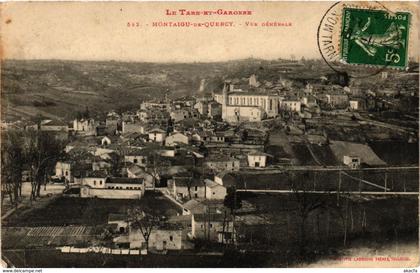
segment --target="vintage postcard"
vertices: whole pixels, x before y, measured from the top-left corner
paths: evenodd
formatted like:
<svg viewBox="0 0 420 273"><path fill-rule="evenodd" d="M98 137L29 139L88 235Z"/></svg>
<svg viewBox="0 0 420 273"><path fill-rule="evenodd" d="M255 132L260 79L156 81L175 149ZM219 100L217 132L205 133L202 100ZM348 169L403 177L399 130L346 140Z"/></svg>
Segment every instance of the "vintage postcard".
<svg viewBox="0 0 420 273"><path fill-rule="evenodd" d="M273 1L232 2L228 1L188 2L6 2L0 3L1 109L1 267L34 268L40 272L49 268L297 268L395 268L396 272L417 272L419 264L419 8L418 2L353 1L349 2Z"/></svg>

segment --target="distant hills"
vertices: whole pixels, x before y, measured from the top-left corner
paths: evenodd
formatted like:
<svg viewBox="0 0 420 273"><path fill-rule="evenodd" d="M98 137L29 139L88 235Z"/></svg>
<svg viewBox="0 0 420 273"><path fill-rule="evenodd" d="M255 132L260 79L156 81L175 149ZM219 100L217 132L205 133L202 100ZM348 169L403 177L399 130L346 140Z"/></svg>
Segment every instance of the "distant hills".
<svg viewBox="0 0 420 273"><path fill-rule="evenodd" d="M210 93L214 90L220 89L224 79L233 78L244 79L255 73L260 80L275 82L284 77L299 81L303 83L309 79L314 79L332 72L322 61L314 60L307 60L304 64L300 62L287 60L277 60L269 61L250 58L243 60L214 63L136 63L109 61L72 61L50 60L7 60L2 62L1 75L1 88L2 118L12 119L29 119L37 115L65 120L73 117L77 111L81 111L88 107L91 112L99 114L112 110L138 108L141 101L156 98L162 98L166 94L173 98L197 94L200 87L200 82L205 79L203 93Z"/></svg>

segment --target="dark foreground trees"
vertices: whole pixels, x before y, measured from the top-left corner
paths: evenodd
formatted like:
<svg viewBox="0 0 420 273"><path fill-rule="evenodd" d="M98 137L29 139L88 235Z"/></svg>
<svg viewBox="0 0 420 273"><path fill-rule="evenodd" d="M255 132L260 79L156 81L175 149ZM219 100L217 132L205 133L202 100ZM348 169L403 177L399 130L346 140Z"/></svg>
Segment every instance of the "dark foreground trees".
<svg viewBox="0 0 420 273"><path fill-rule="evenodd" d="M1 170L2 192L2 206L5 196L5 195L9 196L10 202L16 206L17 206L21 195L22 181L22 173L23 169L24 159L23 143L21 134L14 132L9 132L4 135L3 140L1 154Z"/></svg>
<svg viewBox="0 0 420 273"><path fill-rule="evenodd" d="M34 131L28 133L26 155L26 161L29 168L31 178L31 200L35 200L40 194L41 186L47 182L48 175L51 173L57 160L59 159L63 152L63 143L55 139L53 135L44 132Z"/></svg>
<svg viewBox="0 0 420 273"><path fill-rule="evenodd" d="M31 183L31 193L30 198L33 200L40 196L41 185L47 182L48 176L51 174L56 162L60 157L63 151L63 142L56 140L55 136L48 133L39 131L7 131L2 136L1 159L2 197L2 205L6 196L9 196L10 202L16 206L20 200L22 191L22 173L25 169L28 172Z"/></svg>

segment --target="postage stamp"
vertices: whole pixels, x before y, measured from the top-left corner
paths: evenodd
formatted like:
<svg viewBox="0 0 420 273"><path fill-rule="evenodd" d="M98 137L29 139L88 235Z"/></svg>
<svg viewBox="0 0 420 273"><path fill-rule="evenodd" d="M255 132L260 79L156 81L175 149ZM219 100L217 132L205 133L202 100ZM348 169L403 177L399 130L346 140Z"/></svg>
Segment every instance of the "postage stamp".
<svg viewBox="0 0 420 273"><path fill-rule="evenodd" d="M390 13L385 10L375 10L352 8L344 8L342 15L341 48L340 53L341 61L350 64L359 64L379 66L401 69L405 69L408 64L408 42L410 23L410 13L406 12L402 12Z"/></svg>

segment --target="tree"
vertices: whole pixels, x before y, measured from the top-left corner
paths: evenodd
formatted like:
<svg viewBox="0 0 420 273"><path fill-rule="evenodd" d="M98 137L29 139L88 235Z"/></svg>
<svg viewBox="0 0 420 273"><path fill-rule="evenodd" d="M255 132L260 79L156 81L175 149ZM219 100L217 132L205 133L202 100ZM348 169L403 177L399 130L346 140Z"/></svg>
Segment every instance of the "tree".
<svg viewBox="0 0 420 273"><path fill-rule="evenodd" d="M139 229L145 241L147 251L149 248L149 241L150 235L153 229L158 226L159 222L159 218L156 216L139 209L139 208L128 209L128 218L130 225L131 228L135 229Z"/></svg>
<svg viewBox="0 0 420 273"><path fill-rule="evenodd" d="M17 205L19 200L22 184L22 173L24 160L23 149L22 135L15 132L8 132L6 137L3 140L4 143L2 147L1 160L1 172L2 180L3 184L2 193L9 195L10 200L11 204ZM2 197L2 205L4 199Z"/></svg>
<svg viewBox="0 0 420 273"><path fill-rule="evenodd" d="M110 162L111 166L110 171L111 175L116 176L120 176L120 174L121 168L124 162L122 160L124 156L125 155L120 156L122 155L115 153L111 153L110 156Z"/></svg>
<svg viewBox="0 0 420 273"><path fill-rule="evenodd" d="M236 210L241 208L242 206L242 198L236 192L236 187L234 186L232 187L227 188L227 194L224 199L224 206L230 209L231 214L233 214L235 211Z"/></svg>
<svg viewBox="0 0 420 273"><path fill-rule="evenodd" d="M89 107L88 109L87 105L84 111L77 111L76 113L76 117L78 120L85 119L89 119L90 117Z"/></svg>
<svg viewBox="0 0 420 273"><path fill-rule="evenodd" d="M291 189L293 192L293 196L296 202L297 208L297 212L300 219L300 224L299 228L300 238L299 243L301 254L304 254L305 250L306 234L306 221L310 213L321 207L325 206L325 200L321 199L321 195L308 192L312 190L312 185L306 181L309 181L309 173L305 172L302 177L297 178L293 172L290 177Z"/></svg>
<svg viewBox="0 0 420 273"><path fill-rule="evenodd" d="M30 167L31 177L32 178L31 185L31 200L37 199L35 198L40 196L40 191L42 183L46 183L47 177L52 171L56 162L60 157L63 152L63 147L61 142L57 140L50 134L43 132L30 132L28 138L28 142L26 153L26 159L27 163Z"/></svg>
<svg viewBox="0 0 420 273"><path fill-rule="evenodd" d="M241 197L237 194L236 190L236 186L231 187L227 188L227 194L225 197L224 202L224 206L229 209L230 209L230 215L232 216L233 222L233 230L232 239L234 242L235 238L235 216L236 210L241 208L242 206L242 201ZM227 215L225 210L225 214L223 226L223 237L225 232L226 221Z"/></svg>
<svg viewBox="0 0 420 273"><path fill-rule="evenodd" d="M156 151L153 151L148 157L149 164L148 165L145 169L146 173L152 176L153 180L153 186L155 189L157 181L160 181L160 177L159 166L161 166L161 161L159 156Z"/></svg>
<svg viewBox="0 0 420 273"><path fill-rule="evenodd" d="M244 142L248 140L248 134L249 136L248 130L244 129L241 133L241 140Z"/></svg>

